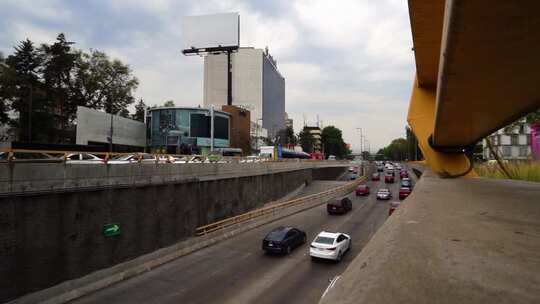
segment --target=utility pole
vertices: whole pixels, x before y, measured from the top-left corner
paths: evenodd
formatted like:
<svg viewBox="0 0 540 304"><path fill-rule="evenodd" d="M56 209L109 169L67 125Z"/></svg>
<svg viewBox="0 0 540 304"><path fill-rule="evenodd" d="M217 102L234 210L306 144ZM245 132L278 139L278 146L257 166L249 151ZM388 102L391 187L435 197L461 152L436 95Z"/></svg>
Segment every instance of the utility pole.
<svg viewBox="0 0 540 304"><path fill-rule="evenodd" d="M232 71L231 52L233 51L228 50L227 53L227 100L227 105L232 105Z"/></svg>
<svg viewBox="0 0 540 304"><path fill-rule="evenodd" d="M360 151L361 159L363 159L363 132L362 128L357 128L355 129L360 130Z"/></svg>
<svg viewBox="0 0 540 304"><path fill-rule="evenodd" d="M210 132L211 139L210 146L210 151L213 152L214 150L214 105L211 105L210 110L210 117L211 121Z"/></svg>
<svg viewBox="0 0 540 304"><path fill-rule="evenodd" d="M33 86L31 82L30 83L30 92L29 90L30 95L29 102L28 121L28 142L32 143L32 120L33 102Z"/></svg>

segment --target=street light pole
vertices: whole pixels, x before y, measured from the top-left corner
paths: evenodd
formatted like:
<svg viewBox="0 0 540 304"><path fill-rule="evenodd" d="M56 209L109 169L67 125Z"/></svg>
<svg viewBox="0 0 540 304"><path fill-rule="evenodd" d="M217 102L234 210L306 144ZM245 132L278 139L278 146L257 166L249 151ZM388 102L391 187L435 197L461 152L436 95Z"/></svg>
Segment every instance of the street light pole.
<svg viewBox="0 0 540 304"><path fill-rule="evenodd" d="M210 125L210 138L211 142L210 143L210 152L213 152L214 150L214 105L211 105L210 110L210 120L211 118Z"/></svg>
<svg viewBox="0 0 540 304"><path fill-rule="evenodd" d="M357 128L355 129L360 130L360 154L362 160L363 158L363 132L362 128Z"/></svg>

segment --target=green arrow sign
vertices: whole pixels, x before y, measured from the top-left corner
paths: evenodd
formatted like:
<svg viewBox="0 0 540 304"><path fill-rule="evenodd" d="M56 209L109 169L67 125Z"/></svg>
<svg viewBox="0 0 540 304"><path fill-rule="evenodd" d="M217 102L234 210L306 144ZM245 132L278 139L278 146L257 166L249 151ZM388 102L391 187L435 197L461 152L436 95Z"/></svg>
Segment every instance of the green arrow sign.
<svg viewBox="0 0 540 304"><path fill-rule="evenodd" d="M105 224L103 227L103 234L108 237L118 235L120 234L120 225L117 223L111 223L109 224Z"/></svg>

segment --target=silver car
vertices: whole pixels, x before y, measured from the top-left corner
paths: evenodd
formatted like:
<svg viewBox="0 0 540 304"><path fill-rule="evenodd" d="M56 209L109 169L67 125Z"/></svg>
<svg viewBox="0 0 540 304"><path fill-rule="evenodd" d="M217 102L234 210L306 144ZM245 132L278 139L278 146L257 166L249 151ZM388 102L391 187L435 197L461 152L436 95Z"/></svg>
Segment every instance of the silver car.
<svg viewBox="0 0 540 304"><path fill-rule="evenodd" d="M87 153L76 153L72 154L68 154L66 157L66 163L71 164L98 164L102 163L103 159L102 159L97 156L93 154Z"/></svg>

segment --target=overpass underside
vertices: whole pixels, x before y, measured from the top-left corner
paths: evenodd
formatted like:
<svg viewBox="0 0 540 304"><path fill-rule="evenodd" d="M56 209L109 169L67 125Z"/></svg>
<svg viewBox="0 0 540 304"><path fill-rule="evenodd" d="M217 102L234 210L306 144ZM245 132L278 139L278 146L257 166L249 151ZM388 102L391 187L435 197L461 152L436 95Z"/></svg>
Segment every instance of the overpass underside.
<svg viewBox="0 0 540 304"><path fill-rule="evenodd" d="M482 138L540 107L539 73L540 69L540 1L530 0L517 1L485 0L470 1L460 0L409 0L409 11L417 71L409 108L408 121L419 141L420 147L430 168L443 176L473 175L472 166L467 155Z"/></svg>

